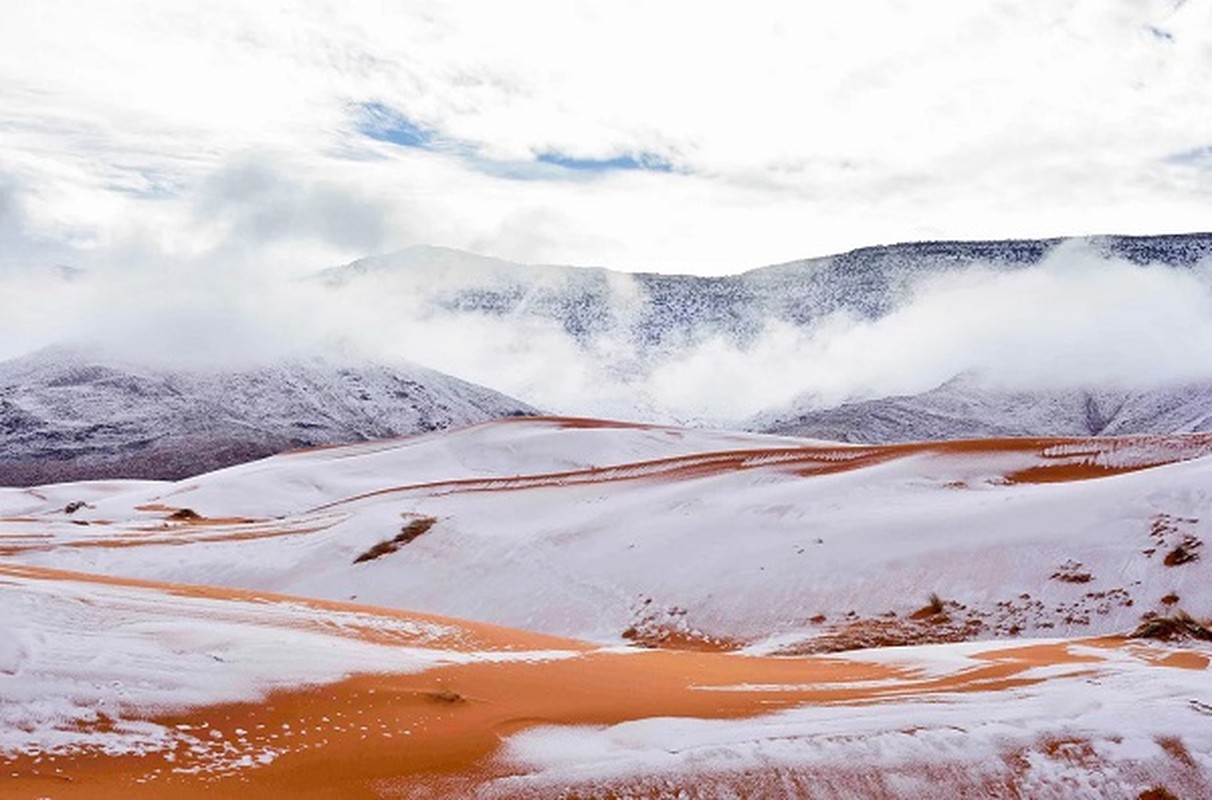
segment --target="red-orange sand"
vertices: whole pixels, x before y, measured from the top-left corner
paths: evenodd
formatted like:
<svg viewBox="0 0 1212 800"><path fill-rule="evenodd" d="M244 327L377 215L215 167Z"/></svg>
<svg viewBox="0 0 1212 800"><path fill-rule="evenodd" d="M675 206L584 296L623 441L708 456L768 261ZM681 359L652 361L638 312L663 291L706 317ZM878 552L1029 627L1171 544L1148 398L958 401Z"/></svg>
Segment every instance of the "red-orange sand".
<svg viewBox="0 0 1212 800"><path fill-rule="evenodd" d="M956 674L929 676L901 667L826 658L745 657L718 653L661 650L598 652L584 644L500 628L429 618L461 629L450 648L508 650L559 648L577 653L574 657L550 661L483 663L443 667L416 674L359 675L331 685L274 693L262 702L218 705L153 718L197 738L202 754L181 746L169 753L116 757L95 753L0 760L0 797L115 800L140 797L203 798L376 798L388 787L447 797L450 785L468 786L505 773L509 767L493 757L504 737L531 726L546 724L606 724L658 716L737 718L807 703L874 702L889 698L967 691L995 691L1035 682L1022 673L1040 665L1097 663L1097 655L1073 653L1064 642L992 650L977 657L984 664ZM90 576L34 568L0 567L0 572L47 580L90 581L172 591L176 594L266 602L300 601L271 595ZM1154 661L1161 668L1206 669L1208 660L1199 653L1170 652ZM1080 643L1098 648L1150 648L1106 637ZM364 607L306 601L320 608L369 610ZM425 619L422 615L375 611L390 616ZM356 634L376 639L372 630Z"/></svg>
<svg viewBox="0 0 1212 800"><path fill-rule="evenodd" d="M494 757L504 737L535 725L608 724L653 717L739 718L811 703L877 703L884 699L968 691L996 691L1036 681L1023 673L1038 666L1097 664L1098 656L1073 653L1065 643L997 649L977 657L986 663L958 674L930 677L905 668L818 657L778 658L683 650L599 652L582 643L485 626L365 607L253 593L97 577L50 570L0 565L0 572L52 580L91 580L203 597L310 604L318 608L355 610L457 626L461 634L451 647L498 650L559 649L576 652L576 657L552 661L484 663L444 667L410 675L359 675L331 685L276 692L262 702L219 705L154 718L210 745L201 754L182 747L168 754L111 757L96 752L0 760L0 798L145 798L376 798L404 787L448 797L450 785L469 786L502 774L509 768ZM763 466L763 458L778 457L780 466L810 475L857 468L916 453L970 454L1024 451L1047 462L1005 477L1014 483L1083 480L1139 468L1107 468L1090 462L1100 446L1093 442L1089 453L1049 457L1047 449L1077 441L1014 439L837 449L809 446L788 459L788 448L697 455L645 462L643 477L676 478ZM479 479L382 490L490 491L567 482L634 479L593 469L530 477L520 481ZM1095 648L1125 650L1159 668L1207 670L1209 657L1194 651L1158 650L1112 637L1075 643ZM568 427L623 427L617 423L569 419L552 421ZM382 642L409 645L369 629L352 633ZM202 520L200 527L248 520ZM741 685L769 687L761 690L734 690ZM281 531L263 530L249 535L281 535Z"/></svg>

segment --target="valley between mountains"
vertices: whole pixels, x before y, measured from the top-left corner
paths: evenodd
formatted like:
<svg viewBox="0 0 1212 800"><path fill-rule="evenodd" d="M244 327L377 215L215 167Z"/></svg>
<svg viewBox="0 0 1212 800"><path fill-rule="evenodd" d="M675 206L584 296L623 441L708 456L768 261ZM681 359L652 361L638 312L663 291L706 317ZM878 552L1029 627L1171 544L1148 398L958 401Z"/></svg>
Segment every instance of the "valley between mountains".
<svg viewBox="0 0 1212 800"><path fill-rule="evenodd" d="M175 481L113 480L0 489L0 793L7 797L538 797L922 797L944 782L957 796L1198 798L1212 793L1212 650L1198 621L1212 617L1208 548L1212 501L1212 434L1192 433L1106 438L1018 438L873 445L563 417L524 417L404 438L295 451Z"/></svg>

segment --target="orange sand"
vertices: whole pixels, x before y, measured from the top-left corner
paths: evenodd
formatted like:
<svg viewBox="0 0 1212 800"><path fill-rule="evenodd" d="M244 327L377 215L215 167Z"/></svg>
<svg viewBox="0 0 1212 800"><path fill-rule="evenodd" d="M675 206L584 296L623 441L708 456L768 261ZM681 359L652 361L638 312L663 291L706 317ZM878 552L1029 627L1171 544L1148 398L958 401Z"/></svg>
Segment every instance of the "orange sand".
<svg viewBox="0 0 1212 800"><path fill-rule="evenodd" d="M154 717L158 722L186 730L210 751L199 756L183 746L170 755L108 757L95 752L50 758L23 757L0 765L0 797L111 798L145 797L302 798L372 798L386 786L438 790L452 781L475 782L508 773L509 765L494 757L504 736L535 725L609 724L652 717L738 718L808 703L870 703L893 698L970 691L998 691L1038 681L1024 672L1043 665L1093 665L1101 660L1095 653L1073 653L1065 642L993 649L976 655L975 665L954 674L928 676L906 667L824 657L772 658L671 650L596 651L584 644L500 628L356 606L217 589L106 578L30 568L0 567L0 572L47 580L95 581L219 599L303 602L318 608L361 611L455 626L459 635L426 644L455 650L560 648L577 655L553 661L482 663L443 667L412 675L359 675L331 685L274 693L262 702L227 704ZM1157 649L1108 637L1073 643L1106 650L1123 648L1160 668L1207 669L1208 659L1201 653ZM276 756L263 766L233 766L242 758L255 759L269 750ZM373 629L352 634L383 641ZM397 634L393 644L414 644Z"/></svg>

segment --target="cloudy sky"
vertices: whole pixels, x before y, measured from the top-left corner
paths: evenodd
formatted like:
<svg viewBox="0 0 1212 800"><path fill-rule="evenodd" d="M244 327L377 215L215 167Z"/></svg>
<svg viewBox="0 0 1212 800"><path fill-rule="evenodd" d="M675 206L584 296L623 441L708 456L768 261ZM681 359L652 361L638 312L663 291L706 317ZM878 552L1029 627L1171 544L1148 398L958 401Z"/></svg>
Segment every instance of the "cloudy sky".
<svg viewBox="0 0 1212 800"><path fill-rule="evenodd" d="M593 2L228 2L0 0L0 263L61 263L101 270L141 264L293 274L419 243L450 246L515 260L717 274L865 245L901 240L1191 231L1212 228L1212 0L1051 0L813 3Z"/></svg>

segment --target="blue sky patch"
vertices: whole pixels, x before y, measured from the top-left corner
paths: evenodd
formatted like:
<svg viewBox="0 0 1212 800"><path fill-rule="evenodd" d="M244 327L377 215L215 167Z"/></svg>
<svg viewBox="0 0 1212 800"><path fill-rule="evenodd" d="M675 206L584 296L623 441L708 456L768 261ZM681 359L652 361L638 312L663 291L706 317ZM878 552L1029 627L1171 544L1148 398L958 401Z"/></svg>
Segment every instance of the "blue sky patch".
<svg viewBox="0 0 1212 800"><path fill-rule="evenodd" d="M557 151L547 151L536 154L531 160L501 160L485 157L474 144L445 137L439 132L422 126L400 110L379 102L364 102L355 105L356 113L355 127L360 134L376 141L455 157L472 170L511 180L554 180L589 179L597 175L620 171L643 171L667 173L674 171L671 163L663 157L646 152L599 159L567 156Z"/></svg>
<svg viewBox="0 0 1212 800"><path fill-rule="evenodd" d="M580 172L599 172L637 170L661 172L672 172L672 165L666 160L651 153L642 153L638 155L626 155L608 159L585 159L566 156L556 152L540 153L535 159L540 163Z"/></svg>
<svg viewBox="0 0 1212 800"><path fill-rule="evenodd" d="M359 104L360 116L357 125L358 131L369 138L405 147L424 149L432 149L435 144L434 134L411 120L399 111L380 103L371 102Z"/></svg>
<svg viewBox="0 0 1212 800"><path fill-rule="evenodd" d="M1212 168L1212 145L1209 145L1171 155L1165 159L1168 163L1204 169Z"/></svg>

